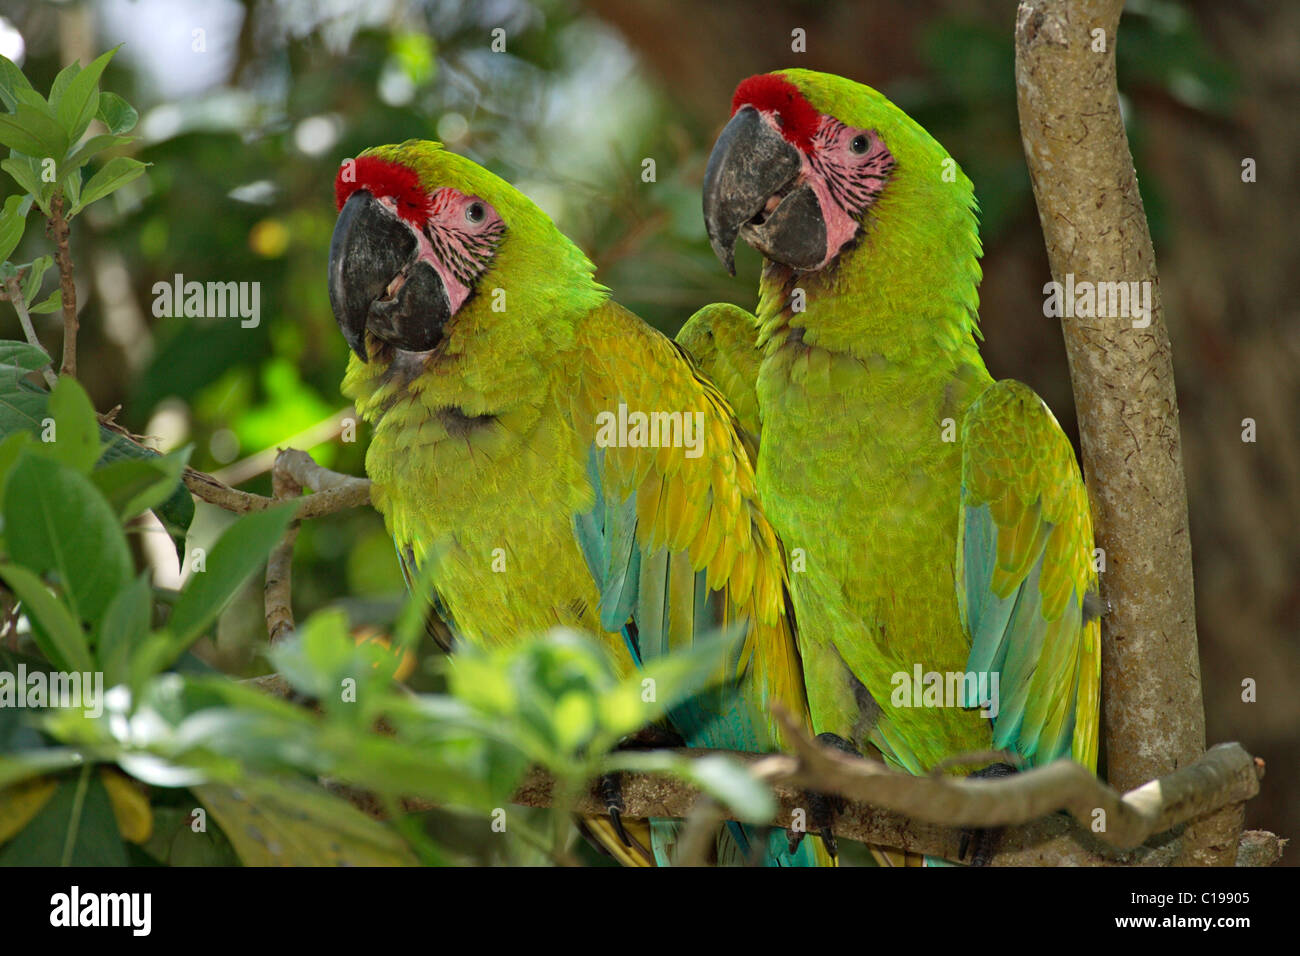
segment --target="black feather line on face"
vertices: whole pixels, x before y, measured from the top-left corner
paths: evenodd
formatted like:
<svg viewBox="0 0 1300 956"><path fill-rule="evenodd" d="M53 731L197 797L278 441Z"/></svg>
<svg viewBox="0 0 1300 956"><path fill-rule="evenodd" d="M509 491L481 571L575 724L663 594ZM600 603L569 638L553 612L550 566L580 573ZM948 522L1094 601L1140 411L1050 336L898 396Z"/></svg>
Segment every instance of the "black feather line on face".
<svg viewBox="0 0 1300 956"><path fill-rule="evenodd" d="M895 159L876 133L868 133L871 147L868 152L857 157L855 162L846 163L833 147L847 126L834 118L827 117L814 136L814 148L809 161L823 178L834 201L850 215L859 219L884 189L895 166Z"/></svg>
<svg viewBox="0 0 1300 956"><path fill-rule="evenodd" d="M436 255L458 281L467 287L472 287L476 278L485 271L505 235L505 224L499 220L482 232L472 233L454 230L464 253L449 241L442 228L436 228L429 224L425 226L424 231Z"/></svg>

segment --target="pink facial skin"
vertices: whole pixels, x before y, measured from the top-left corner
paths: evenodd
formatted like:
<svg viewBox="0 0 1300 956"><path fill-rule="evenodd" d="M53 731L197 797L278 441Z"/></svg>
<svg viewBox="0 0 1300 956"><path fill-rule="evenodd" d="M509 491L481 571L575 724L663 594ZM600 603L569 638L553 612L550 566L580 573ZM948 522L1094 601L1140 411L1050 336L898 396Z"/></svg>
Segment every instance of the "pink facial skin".
<svg viewBox="0 0 1300 956"><path fill-rule="evenodd" d="M801 153L801 171L795 185L806 182L816 195L826 227L826 257L816 268L824 269L858 233L864 213L885 188L894 165L894 157L875 131L850 127L827 115L822 115L810 149ZM778 133L783 131L774 113L764 112L762 116ZM866 147L860 152L852 148L855 140Z"/></svg>
<svg viewBox="0 0 1300 956"><path fill-rule="evenodd" d="M487 268L505 232L505 223L492 205L485 200L445 187L432 193L430 212L422 228L412 227L418 241L418 259L427 263L437 272L446 290L452 315L456 314L469 297L475 281ZM383 196L379 201L396 214L396 206L392 199Z"/></svg>

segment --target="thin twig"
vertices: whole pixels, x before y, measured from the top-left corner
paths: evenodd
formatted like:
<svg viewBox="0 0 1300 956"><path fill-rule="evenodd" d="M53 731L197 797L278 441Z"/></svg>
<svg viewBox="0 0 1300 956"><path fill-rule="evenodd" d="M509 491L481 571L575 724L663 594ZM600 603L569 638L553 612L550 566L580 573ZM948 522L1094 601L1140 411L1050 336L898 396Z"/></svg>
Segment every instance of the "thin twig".
<svg viewBox="0 0 1300 956"><path fill-rule="evenodd" d="M369 500L370 483L366 480L328 470L315 463L307 453L298 449L282 449L277 453L272 471L274 501L282 501L301 495L305 487L315 492L306 497L280 543L275 547L268 560L264 590L265 615L270 642L275 643L294 629L291 586L293 550L302 519L366 504Z"/></svg>
<svg viewBox="0 0 1300 956"><path fill-rule="evenodd" d="M679 866L700 867L708 865L711 853L715 847L718 827L727 818L724 810L717 802L706 795L701 795L686 819L677 840L675 865Z"/></svg>
<svg viewBox="0 0 1300 956"><path fill-rule="evenodd" d="M21 287L16 277L11 277L5 280L5 293L18 315L27 342L35 347L44 350L37 336L25 302ZM40 370L47 384L52 388L57 384L57 377L54 372L51 365L47 363Z"/></svg>
<svg viewBox="0 0 1300 956"><path fill-rule="evenodd" d="M316 518L369 503L370 485L369 480L330 471L315 464L306 453L300 453L306 460L306 464L295 458L290 460L291 474L297 474L296 469L302 469L309 479L299 482L306 487L319 488L322 492L304 497L296 515L297 519ZM275 498L235 489L210 474L187 467L183 473L184 484L199 499L234 513L241 514L266 509L278 503ZM143 437L132 433L114 422L102 421L105 427L142 448L148 448Z"/></svg>
<svg viewBox="0 0 1300 956"><path fill-rule="evenodd" d="M273 550L268 558L264 588L264 606L269 640L273 644L295 629L291 589L293 552L301 523L300 519L294 519L289 525L282 539ZM301 495L303 486L288 473L288 469L280 467L279 463L285 452L280 452L272 472L273 492L276 500L285 500Z"/></svg>
<svg viewBox="0 0 1300 956"><path fill-rule="evenodd" d="M70 226L64 215L64 197L61 191L56 191L51 203L50 231L56 247L55 258L60 277L61 302L64 325L64 334L61 373L75 377L77 362L77 338L79 327L76 304L76 293L73 266L70 250Z"/></svg>
<svg viewBox="0 0 1300 956"><path fill-rule="evenodd" d="M341 432L344 420L355 415L355 411L348 407L282 441L275 446L264 449L231 464L212 474L214 478L229 485L238 485L272 469L281 447L310 448L335 439Z"/></svg>

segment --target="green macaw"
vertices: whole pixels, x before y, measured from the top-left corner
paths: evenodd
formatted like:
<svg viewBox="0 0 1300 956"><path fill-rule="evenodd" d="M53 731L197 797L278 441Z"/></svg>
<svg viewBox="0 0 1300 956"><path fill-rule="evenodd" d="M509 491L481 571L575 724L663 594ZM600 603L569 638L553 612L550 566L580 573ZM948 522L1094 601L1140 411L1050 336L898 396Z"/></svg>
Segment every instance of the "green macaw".
<svg viewBox="0 0 1300 956"><path fill-rule="evenodd" d="M676 332L675 341L688 351L696 363L729 402L748 446L756 459L761 433L761 418L755 386L763 354L756 344L756 321L753 315L740 307L729 303L715 303L701 308Z"/></svg>
<svg viewBox="0 0 1300 956"><path fill-rule="evenodd" d="M672 711L673 728L692 746L763 752L784 745L767 705L778 700L794 715L807 714L779 543L759 507L752 466L728 405L676 345L611 300L584 254L521 192L486 170L430 141L412 141L369 149L343 164L336 183L337 219L330 250L329 287L333 311L352 352L342 389L374 431L365 462L374 501L393 537L408 584L431 580L431 600L445 626L440 640L498 647L561 625L599 634L622 674L722 627L745 631L726 667L722 686ZM587 828L623 863L641 866L666 863L674 825L662 820L649 827L614 817L587 819ZM719 830L718 863L743 862L758 854L769 864L810 865L830 862L822 845L789 849L784 835L732 824Z"/></svg>
<svg viewBox="0 0 1300 956"><path fill-rule="evenodd" d="M734 370L761 364L750 381L762 428L757 470L760 501L785 545L813 728L918 775L961 753L1008 750L1020 765L1038 765L1066 755L1095 771L1098 747L1099 605L1089 501L1070 443L1042 399L1021 382L992 380L978 351L979 244L973 184L929 134L877 91L839 77L797 69L745 79L707 164L703 200L707 231L717 254L732 272L735 241L741 237L766 258L749 338L733 331L747 313L724 312L727 335L710 334L720 313L704 312L688 323L690 341L707 343L701 361L740 409L748 400Z"/></svg>

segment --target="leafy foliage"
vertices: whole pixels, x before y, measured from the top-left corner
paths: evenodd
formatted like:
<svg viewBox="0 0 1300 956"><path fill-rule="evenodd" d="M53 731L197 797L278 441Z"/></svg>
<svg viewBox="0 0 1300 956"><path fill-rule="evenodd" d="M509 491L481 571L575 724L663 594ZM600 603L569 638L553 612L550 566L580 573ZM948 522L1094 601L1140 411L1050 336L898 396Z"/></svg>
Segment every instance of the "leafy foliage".
<svg viewBox="0 0 1300 956"><path fill-rule="evenodd" d="M619 753L618 741L704 687L728 646L722 638L629 677L619 677L603 648L577 633L555 633L504 652L466 652L442 672L452 693L413 695L395 682L422 616L417 604L404 614L395 651L385 640L357 640L340 610L320 611L268 656L298 698L316 701L315 710L205 669L190 653L285 534L294 510L288 505L245 514L230 524L209 551L188 548L186 536L196 512L181 479L191 448L159 456L100 424L85 388L66 375L47 390L31 381L51 360L34 342L0 342L0 580L11 597L6 627L19 641L16 651L0 651L0 693L9 695L0 709L0 862L101 865L198 863L399 865L448 862L458 851L441 847L402 806L412 796L436 801L447 813L486 821L502 810L532 765L551 771L561 801L611 769L650 769L683 774L746 817L763 820L772 812L771 796L739 766L723 759L694 764L674 756ZM129 144L137 113L122 97L98 89L112 50L86 66L65 67L42 98L13 64L0 58L0 143L12 151L0 165L26 193L6 198L0 217L0 278L20 281L19 313L58 309L58 294L36 301L51 255L18 265L6 259L21 243L31 208L66 220L142 175L146 164L118 154L84 180L82 170L102 153ZM161 596L137 567L127 534L145 511L152 511L171 534L190 576L179 593ZM523 810L511 812L508 831L519 835L530 860L567 858L569 830ZM432 49L410 40L397 46L394 60L415 77L429 78ZM266 384L285 395L305 390L291 362L269 363ZM339 789L367 791L392 820L383 824L355 807ZM96 117L110 132L83 138Z"/></svg>

